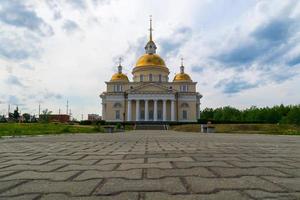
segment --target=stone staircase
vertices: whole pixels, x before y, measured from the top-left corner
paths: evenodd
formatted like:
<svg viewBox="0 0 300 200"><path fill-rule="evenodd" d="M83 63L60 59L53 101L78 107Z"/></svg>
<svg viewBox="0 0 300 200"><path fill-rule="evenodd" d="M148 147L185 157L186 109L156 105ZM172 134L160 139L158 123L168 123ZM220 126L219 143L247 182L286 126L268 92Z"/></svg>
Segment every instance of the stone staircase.
<svg viewBox="0 0 300 200"><path fill-rule="evenodd" d="M135 130L168 130L168 125L164 124L136 124L134 127Z"/></svg>

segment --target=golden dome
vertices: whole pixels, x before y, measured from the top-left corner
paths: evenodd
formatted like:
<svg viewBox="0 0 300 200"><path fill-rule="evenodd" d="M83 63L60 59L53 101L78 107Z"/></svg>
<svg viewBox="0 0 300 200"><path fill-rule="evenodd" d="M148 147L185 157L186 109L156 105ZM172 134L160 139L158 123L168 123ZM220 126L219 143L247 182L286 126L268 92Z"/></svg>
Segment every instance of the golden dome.
<svg viewBox="0 0 300 200"><path fill-rule="evenodd" d="M116 73L112 76L111 81L120 81L129 82L127 75L126 75L122 73L118 73L120 72Z"/></svg>
<svg viewBox="0 0 300 200"><path fill-rule="evenodd" d="M162 67L167 68L165 63L164 61L159 55L155 54L146 54L148 53L145 54L139 58L136 64L136 67L144 67L151 66Z"/></svg>
<svg viewBox="0 0 300 200"><path fill-rule="evenodd" d="M179 73L175 75L173 82L191 82L192 81L189 75L185 73Z"/></svg>

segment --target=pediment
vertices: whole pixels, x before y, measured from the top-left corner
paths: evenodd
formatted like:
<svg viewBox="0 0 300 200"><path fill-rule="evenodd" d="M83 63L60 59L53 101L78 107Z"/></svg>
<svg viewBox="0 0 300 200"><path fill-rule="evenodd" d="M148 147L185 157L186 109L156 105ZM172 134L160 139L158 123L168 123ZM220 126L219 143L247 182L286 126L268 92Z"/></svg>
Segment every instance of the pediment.
<svg viewBox="0 0 300 200"><path fill-rule="evenodd" d="M148 93L146 92L152 93L157 92L161 93L159 92L164 92L168 93L173 92L173 90L159 84L153 83L147 83L149 84L144 84L135 88L129 90L128 92L131 93L140 93L144 92Z"/></svg>

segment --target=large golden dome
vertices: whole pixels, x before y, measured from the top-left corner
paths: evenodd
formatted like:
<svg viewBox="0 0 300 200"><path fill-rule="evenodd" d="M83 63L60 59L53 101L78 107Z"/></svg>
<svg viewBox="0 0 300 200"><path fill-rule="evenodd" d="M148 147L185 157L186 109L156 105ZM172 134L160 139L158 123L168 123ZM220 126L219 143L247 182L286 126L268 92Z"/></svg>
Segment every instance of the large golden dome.
<svg viewBox="0 0 300 200"><path fill-rule="evenodd" d="M189 75L185 73L179 73L175 75L173 82L191 82L192 81Z"/></svg>
<svg viewBox="0 0 300 200"><path fill-rule="evenodd" d="M128 75L126 75L122 73L118 73L120 72L116 73L112 76L111 81L127 82L129 82L129 80L127 76Z"/></svg>
<svg viewBox="0 0 300 200"><path fill-rule="evenodd" d="M162 67L166 68L166 65L164 61L159 55L155 54L149 54L145 53L147 54L142 55L138 60L136 63L136 67L146 67L151 66Z"/></svg>

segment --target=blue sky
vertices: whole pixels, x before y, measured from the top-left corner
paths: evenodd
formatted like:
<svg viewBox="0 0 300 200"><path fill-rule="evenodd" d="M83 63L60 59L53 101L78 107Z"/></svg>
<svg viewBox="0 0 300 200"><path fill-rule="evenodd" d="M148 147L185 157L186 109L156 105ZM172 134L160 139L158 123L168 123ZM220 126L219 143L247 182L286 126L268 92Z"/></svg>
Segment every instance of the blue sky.
<svg viewBox="0 0 300 200"><path fill-rule="evenodd" d="M171 72L170 79L179 71L180 58L184 56L186 70L198 84L197 89L203 95L202 107L218 107L228 105L243 108L253 105L260 106L271 106L277 104L300 104L300 2L296 0L201 0L164 0L145 1L141 0L42 0L0 0L0 114L7 112L7 104L18 105L22 112L37 113L39 102L43 109L47 108L55 112L65 109L65 104L68 99L74 116L80 119L82 114L101 113L101 102L99 95L105 88L104 81L108 81L117 68L118 56L123 58L124 71L131 78L131 71L137 59L141 55L148 36L148 16L153 15L154 39L158 47L158 52L165 60Z"/></svg>

